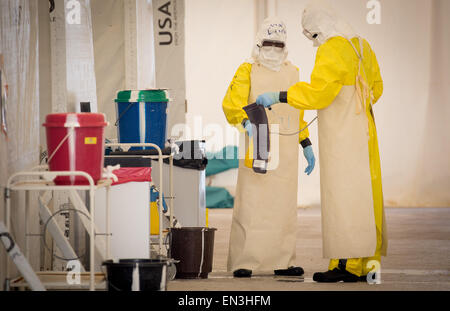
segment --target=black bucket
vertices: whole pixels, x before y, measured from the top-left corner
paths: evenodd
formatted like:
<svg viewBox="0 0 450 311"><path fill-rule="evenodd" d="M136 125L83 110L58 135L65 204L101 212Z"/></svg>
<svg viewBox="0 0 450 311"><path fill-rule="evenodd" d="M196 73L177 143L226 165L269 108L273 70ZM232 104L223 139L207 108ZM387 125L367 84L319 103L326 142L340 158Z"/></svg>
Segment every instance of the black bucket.
<svg viewBox="0 0 450 311"><path fill-rule="evenodd" d="M170 246L171 258L180 262L176 263L176 274L175 278L180 279L196 279L200 278L204 279L208 278L208 274L212 272L214 244L214 234L217 229L213 228L195 227L187 227L183 228L170 228L171 237Z"/></svg>
<svg viewBox="0 0 450 311"><path fill-rule="evenodd" d="M143 291L166 291L168 279L168 266L172 265L174 260L166 259L123 259L116 263L111 260L105 261L102 265L106 266L107 272L107 287L108 291L130 291L134 290ZM135 277L133 290L133 276ZM135 269L139 269L136 272Z"/></svg>

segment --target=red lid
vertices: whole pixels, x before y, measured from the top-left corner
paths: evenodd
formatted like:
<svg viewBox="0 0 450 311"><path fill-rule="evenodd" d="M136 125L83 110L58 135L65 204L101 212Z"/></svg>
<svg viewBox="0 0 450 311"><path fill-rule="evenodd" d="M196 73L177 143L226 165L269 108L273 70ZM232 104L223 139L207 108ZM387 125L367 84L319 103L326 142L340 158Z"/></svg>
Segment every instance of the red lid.
<svg viewBox="0 0 450 311"><path fill-rule="evenodd" d="M107 125L104 114L98 113L57 113L47 115L46 119L46 123L43 124L43 126L48 127L68 127L72 126L79 127L103 127Z"/></svg>

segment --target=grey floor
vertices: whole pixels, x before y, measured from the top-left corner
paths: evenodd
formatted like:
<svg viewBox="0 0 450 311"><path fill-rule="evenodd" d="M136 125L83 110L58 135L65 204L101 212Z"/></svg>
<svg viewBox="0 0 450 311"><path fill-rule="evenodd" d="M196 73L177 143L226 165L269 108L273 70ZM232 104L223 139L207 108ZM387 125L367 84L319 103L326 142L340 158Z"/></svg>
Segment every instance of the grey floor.
<svg viewBox="0 0 450 311"><path fill-rule="evenodd" d="M272 275L256 275L250 279L234 279L231 273L226 272L226 266L232 210L209 210L209 225L218 229L215 238L213 270L208 279L198 280L174 280L168 283L168 291L247 291L297 291L312 290L316 291L327 290L337 291L342 290L370 291L375 290L418 290L423 291L450 290L450 208L386 208L386 218L389 236L389 243L388 256L382 259L381 274L381 285L371 285L361 282L355 283L319 284L312 281L313 273L317 271L325 271L329 261L322 258L321 223L319 207L318 208L299 209L298 218L297 264L303 267L305 271L304 278L296 278L276 277Z"/></svg>

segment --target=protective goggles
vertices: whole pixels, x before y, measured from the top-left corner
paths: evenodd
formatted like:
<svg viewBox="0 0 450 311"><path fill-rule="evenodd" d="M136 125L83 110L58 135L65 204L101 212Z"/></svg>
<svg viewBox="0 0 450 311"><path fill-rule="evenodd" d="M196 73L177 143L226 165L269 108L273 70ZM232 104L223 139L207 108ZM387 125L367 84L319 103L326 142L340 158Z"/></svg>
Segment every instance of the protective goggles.
<svg viewBox="0 0 450 311"><path fill-rule="evenodd" d="M282 49L285 47L285 43L278 41L272 41L264 40L262 43L262 47L267 47L271 46L276 47Z"/></svg>
<svg viewBox="0 0 450 311"><path fill-rule="evenodd" d="M309 40L314 40L316 39L318 35L317 33L313 34L308 31L305 29L304 28L303 33Z"/></svg>

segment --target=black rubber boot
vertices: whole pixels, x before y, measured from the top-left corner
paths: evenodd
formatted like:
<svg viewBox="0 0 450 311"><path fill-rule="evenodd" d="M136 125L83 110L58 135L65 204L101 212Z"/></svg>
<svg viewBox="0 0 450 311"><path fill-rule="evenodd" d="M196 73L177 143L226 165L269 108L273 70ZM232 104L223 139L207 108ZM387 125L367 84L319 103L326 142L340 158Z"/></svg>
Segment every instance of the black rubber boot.
<svg viewBox="0 0 450 311"><path fill-rule="evenodd" d="M358 282L360 278L357 276L345 270L341 270L337 268L333 269L335 270L330 270L326 272L319 272L314 274L313 276L313 280L320 283L334 283L343 281L344 282Z"/></svg>
<svg viewBox="0 0 450 311"><path fill-rule="evenodd" d="M367 275L362 275L364 276L360 276L358 280L358 281L363 282L367 282Z"/></svg>
<svg viewBox="0 0 450 311"><path fill-rule="evenodd" d="M299 267L290 267L287 269L274 270L274 274L276 275L283 276L301 276L305 273L304 272L303 268Z"/></svg>
<svg viewBox="0 0 450 311"><path fill-rule="evenodd" d="M241 278L247 278L251 277L252 273L252 270L242 269L238 269L233 272L234 277Z"/></svg>

